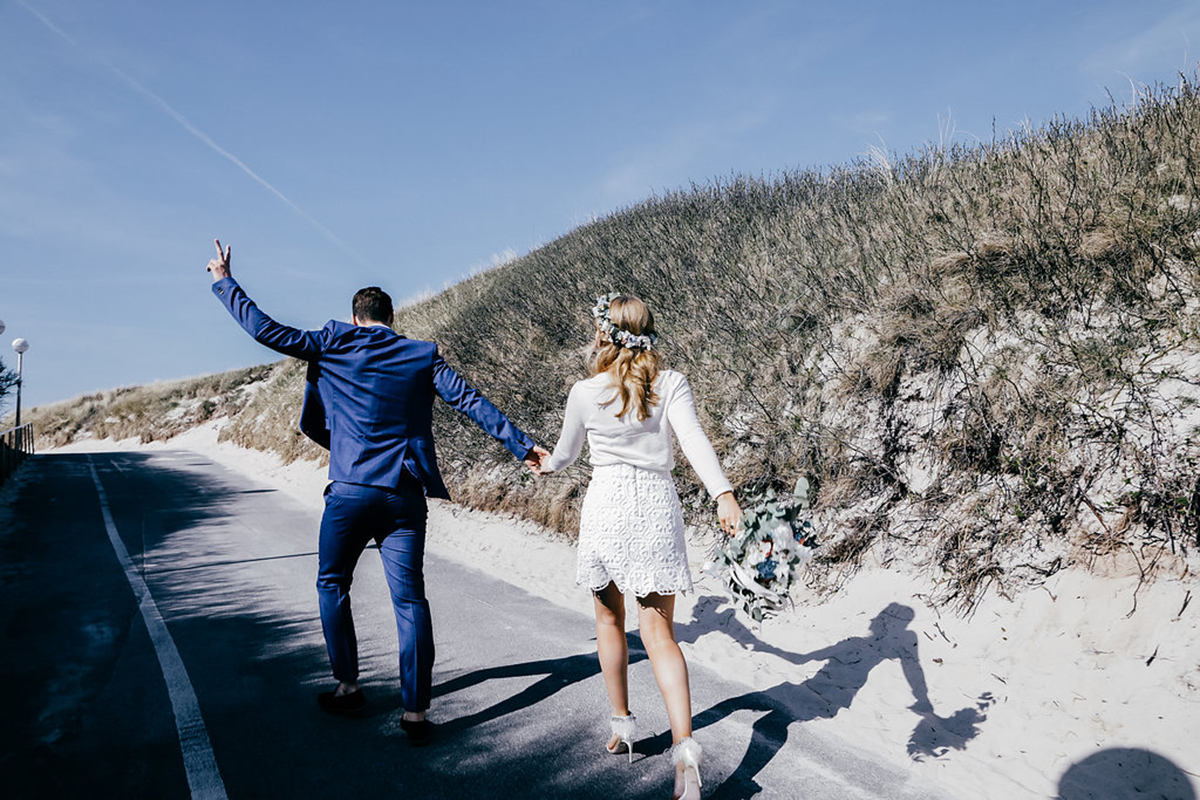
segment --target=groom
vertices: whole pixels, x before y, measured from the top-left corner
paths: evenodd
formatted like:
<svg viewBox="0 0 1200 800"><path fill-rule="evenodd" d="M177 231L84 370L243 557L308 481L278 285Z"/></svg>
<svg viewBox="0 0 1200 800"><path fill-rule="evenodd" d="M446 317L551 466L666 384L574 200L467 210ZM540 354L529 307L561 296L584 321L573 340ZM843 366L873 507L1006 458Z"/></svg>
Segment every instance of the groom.
<svg viewBox="0 0 1200 800"><path fill-rule="evenodd" d="M369 540L377 541L392 599L399 635L399 666L404 713L400 724L414 744L424 744L433 730L425 715L430 703L434 649L430 611L424 589L423 560L426 526L426 496L450 499L437 467L432 429L432 404L435 393L474 422L532 468L547 454L445 363L434 344L401 336L391 329L392 299L378 287L363 288L353 296L351 323L330 320L320 331L303 331L277 323L258 308L230 274L231 247L223 250L216 240L218 256L207 263L214 280L213 292L254 340L282 354L309 362L301 429L330 452L328 484L319 536L318 596L323 630L337 688L317 695L321 708L333 714L362 709L367 699L358 684L357 643L351 614L350 591L354 566Z"/></svg>

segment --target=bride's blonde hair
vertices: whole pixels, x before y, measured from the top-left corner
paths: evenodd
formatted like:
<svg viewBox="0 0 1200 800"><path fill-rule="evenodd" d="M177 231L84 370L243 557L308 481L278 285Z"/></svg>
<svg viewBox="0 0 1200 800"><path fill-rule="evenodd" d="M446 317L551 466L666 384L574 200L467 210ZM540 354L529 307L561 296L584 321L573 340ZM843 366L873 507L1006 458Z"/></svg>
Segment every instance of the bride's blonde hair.
<svg viewBox="0 0 1200 800"><path fill-rule="evenodd" d="M660 399L652 386L662 366L662 358L659 352L651 347L629 346L617 343L622 339L644 337L647 342L656 337L653 316L647 305L635 296L619 295L609 300L607 316L613 327L632 335L632 338L603 333L603 326L598 325L603 340L589 348L587 359L589 375L593 376L610 370L615 374L617 394L605 406L620 400L621 406L616 416L623 417L633 409L639 422L650 416L652 408Z"/></svg>

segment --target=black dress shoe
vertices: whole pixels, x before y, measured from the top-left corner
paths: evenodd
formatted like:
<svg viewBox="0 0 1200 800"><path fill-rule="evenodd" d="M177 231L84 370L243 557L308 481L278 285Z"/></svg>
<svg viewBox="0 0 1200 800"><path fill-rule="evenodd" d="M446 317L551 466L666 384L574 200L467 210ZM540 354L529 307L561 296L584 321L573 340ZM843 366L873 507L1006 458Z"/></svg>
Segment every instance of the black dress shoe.
<svg viewBox="0 0 1200 800"><path fill-rule="evenodd" d="M400 724L402 729L407 735L412 746L423 746L432 738L433 732L433 725L429 720L425 719L417 721L406 720L402 718Z"/></svg>
<svg viewBox="0 0 1200 800"><path fill-rule="evenodd" d="M332 714L346 714L360 710L365 707L366 703L365 693L360 689L339 696L334 692L322 692L318 694L317 701L322 710Z"/></svg>

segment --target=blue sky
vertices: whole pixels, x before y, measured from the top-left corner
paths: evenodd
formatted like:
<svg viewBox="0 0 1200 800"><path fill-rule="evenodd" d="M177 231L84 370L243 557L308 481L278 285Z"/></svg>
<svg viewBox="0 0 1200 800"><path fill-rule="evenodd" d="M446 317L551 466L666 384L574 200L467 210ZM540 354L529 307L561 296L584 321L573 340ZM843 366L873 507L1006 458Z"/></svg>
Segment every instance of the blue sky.
<svg viewBox="0 0 1200 800"><path fill-rule="evenodd" d="M353 0L338 2L0 0L0 317L7 325L0 357L12 368L11 338L26 337L24 406L66 399L94 390L216 372L275 359L238 330L209 292L205 266L215 236L232 245L234 274L263 308L283 322L313 329L348 314L349 296L362 285L382 284L398 301L440 289L508 256L527 252L586 222L658 193L735 174L762 175L853 161L874 146L903 154L948 136L963 142L1109 103L1129 101L1135 88L1192 74L1200 57L1200 3L1160 0L1133 2L712 2L673 0L586 2L416 2Z"/></svg>

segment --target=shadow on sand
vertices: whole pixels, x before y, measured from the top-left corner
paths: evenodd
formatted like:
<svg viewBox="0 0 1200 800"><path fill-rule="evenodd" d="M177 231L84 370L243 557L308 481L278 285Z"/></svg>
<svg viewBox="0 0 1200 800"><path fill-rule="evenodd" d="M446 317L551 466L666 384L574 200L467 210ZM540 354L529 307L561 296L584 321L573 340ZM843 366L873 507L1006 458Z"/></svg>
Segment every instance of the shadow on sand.
<svg viewBox="0 0 1200 800"><path fill-rule="evenodd" d="M1094 800L1098 798L1117 800L1152 798L1164 800L1197 800L1194 786L1187 774L1167 758L1143 749L1127 748L1113 748L1102 750L1071 766L1060 779L1057 800Z"/></svg>
<svg viewBox="0 0 1200 800"><path fill-rule="evenodd" d="M761 789L754 779L786 743L793 724L821 718L831 718L849 706L866 683L872 670L890 659L898 662L916 701L908 707L917 718L906 749L914 761L937 757L953 749L961 750L978 732L994 699L989 692L981 694L976 703L944 717L935 712L928 697L927 682L918 654L918 635L908 627L915 615L910 607L897 603L891 603L871 620L869 636L847 638L838 643L806 653L794 653L762 642L734 613L722 597L708 596L699 598L690 622L676 625L677 640L692 642L705 633L718 629L757 653L769 653L797 665L818 661L826 662L813 676L801 682L784 682L768 689L747 693L718 703L694 715L694 728L700 730L743 710L762 714L753 724L753 737L739 766L714 797L750 796Z"/></svg>

